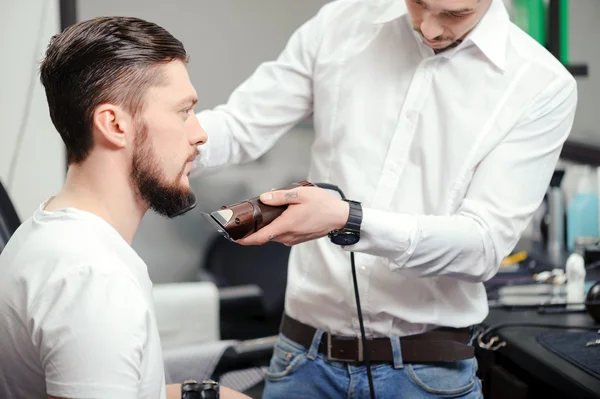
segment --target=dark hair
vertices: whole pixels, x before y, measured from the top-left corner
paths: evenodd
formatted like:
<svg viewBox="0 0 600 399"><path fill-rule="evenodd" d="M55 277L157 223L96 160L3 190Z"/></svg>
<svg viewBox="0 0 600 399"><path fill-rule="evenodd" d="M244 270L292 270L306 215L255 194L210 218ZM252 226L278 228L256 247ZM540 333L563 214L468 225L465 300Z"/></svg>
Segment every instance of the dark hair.
<svg viewBox="0 0 600 399"><path fill-rule="evenodd" d="M189 61L182 43L160 26L140 19L128 17L100 17L73 25L51 39L40 68L41 81L45 89L51 119L66 145L68 164L82 162L87 158L93 146L92 129L92 118L94 110L102 103L110 103L124 107L134 117L143 110L145 94L148 88L165 83L164 76L156 66L175 60Z"/></svg>

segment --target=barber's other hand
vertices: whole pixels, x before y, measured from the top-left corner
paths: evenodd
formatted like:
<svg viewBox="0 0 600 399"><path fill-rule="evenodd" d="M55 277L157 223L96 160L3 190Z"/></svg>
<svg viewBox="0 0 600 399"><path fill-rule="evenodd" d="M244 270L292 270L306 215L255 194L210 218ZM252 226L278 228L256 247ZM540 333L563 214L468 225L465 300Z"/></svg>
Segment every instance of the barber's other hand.
<svg viewBox="0 0 600 399"><path fill-rule="evenodd" d="M330 231L343 228L348 220L349 210L349 204L333 196L323 189L316 187L300 187L289 190L279 190L263 193L260 197L261 202L267 205L278 206L287 204L288 208L272 222L257 232L235 242L244 245L261 245L269 241L276 241L289 246L326 236Z"/></svg>

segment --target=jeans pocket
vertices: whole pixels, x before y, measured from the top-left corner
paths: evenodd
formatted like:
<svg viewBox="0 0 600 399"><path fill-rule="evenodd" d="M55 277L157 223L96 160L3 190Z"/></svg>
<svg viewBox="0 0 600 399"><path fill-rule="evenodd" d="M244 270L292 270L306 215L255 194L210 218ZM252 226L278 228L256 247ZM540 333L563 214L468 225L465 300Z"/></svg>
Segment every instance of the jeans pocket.
<svg viewBox="0 0 600 399"><path fill-rule="evenodd" d="M291 374L307 361L307 349L281 335L274 348L269 367L265 375L268 380L276 380L282 378Z"/></svg>
<svg viewBox="0 0 600 399"><path fill-rule="evenodd" d="M416 386L428 393L442 397L456 397L467 394L475 388L476 380L476 371L477 369L476 358L438 364L410 364L406 365L409 378Z"/></svg>

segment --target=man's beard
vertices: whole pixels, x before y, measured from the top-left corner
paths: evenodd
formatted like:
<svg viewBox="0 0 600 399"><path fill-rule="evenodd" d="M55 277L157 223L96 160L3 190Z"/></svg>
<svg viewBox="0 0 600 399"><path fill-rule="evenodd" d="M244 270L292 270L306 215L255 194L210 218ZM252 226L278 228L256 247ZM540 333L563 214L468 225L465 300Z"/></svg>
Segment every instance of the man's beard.
<svg viewBox="0 0 600 399"><path fill-rule="evenodd" d="M436 49L438 48L432 48L435 54L438 54L445 51L453 48L456 47L464 41L461 39L456 39L453 37L446 37L439 40L437 41L441 42L444 41L448 41L451 43L446 46L442 48ZM413 26L413 30L420 34L422 38L424 36L420 28L416 27Z"/></svg>
<svg viewBox="0 0 600 399"><path fill-rule="evenodd" d="M135 148L134 151L131 178L133 185L141 199L146 202L150 209L161 215L172 218L182 214L182 210L189 208L195 201L194 195L189 187L185 187L181 185L181 179L184 173L185 165L182 168L180 172L171 183L165 181L159 168L159 163L147 140L148 130L146 124L141 124L134 143Z"/></svg>
<svg viewBox="0 0 600 399"><path fill-rule="evenodd" d="M456 40L447 46L442 48L437 49L433 49L434 53L437 54L456 47L463 42L461 41L463 40L459 39L457 40Z"/></svg>

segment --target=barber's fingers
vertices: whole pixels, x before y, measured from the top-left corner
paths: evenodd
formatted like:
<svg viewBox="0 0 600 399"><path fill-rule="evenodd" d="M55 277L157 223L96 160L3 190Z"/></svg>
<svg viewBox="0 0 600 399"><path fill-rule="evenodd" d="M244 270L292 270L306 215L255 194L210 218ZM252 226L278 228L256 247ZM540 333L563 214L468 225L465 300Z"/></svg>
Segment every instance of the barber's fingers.
<svg viewBox="0 0 600 399"><path fill-rule="evenodd" d="M296 204L302 202L301 194L301 190L295 189L289 190L276 190L264 193L260 196L260 201L267 205L275 206L279 206L289 204Z"/></svg>
<svg viewBox="0 0 600 399"><path fill-rule="evenodd" d="M278 238L289 231L288 224L287 220L282 219L285 213L285 212L268 225L256 232L246 237L236 241L238 243L242 245L261 245L267 242L272 241L279 241Z"/></svg>

